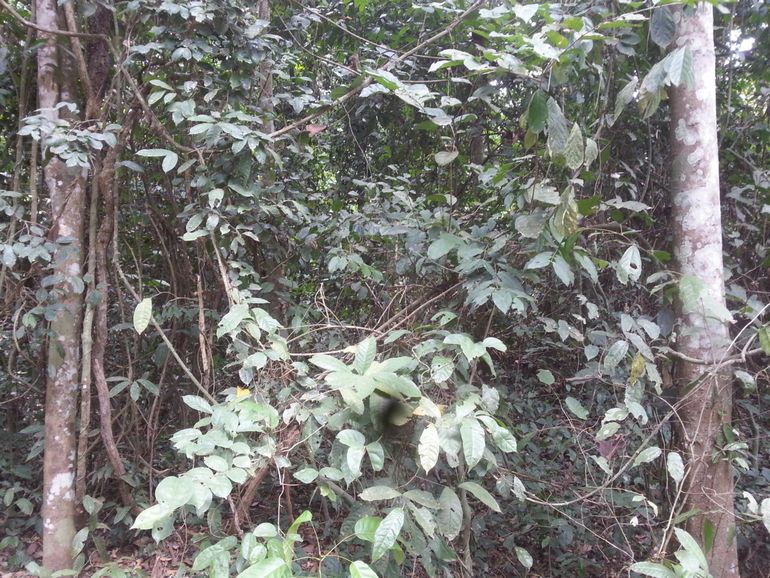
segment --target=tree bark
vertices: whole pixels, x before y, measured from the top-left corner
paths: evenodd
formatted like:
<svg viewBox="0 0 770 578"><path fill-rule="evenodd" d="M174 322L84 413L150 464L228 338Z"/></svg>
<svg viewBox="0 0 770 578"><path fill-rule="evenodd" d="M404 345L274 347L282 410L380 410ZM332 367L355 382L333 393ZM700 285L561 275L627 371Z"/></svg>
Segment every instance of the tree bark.
<svg viewBox="0 0 770 578"><path fill-rule="evenodd" d="M684 447L690 474L685 481L686 509L700 512L687 521L687 529L700 543L709 560L710 570L715 578L739 577L734 508L734 484L731 465L725 457L716 453L723 427L730 427L732 403L731 377L720 365L731 345L726 316L724 287L716 107L715 60L713 38L713 16L711 4L701 3L691 15L678 8L674 13L678 24L674 48L687 47L692 55L694 70L694 81L671 90L672 210L676 254L682 279L696 289L697 299L682 300L678 346L681 353L705 361L706 365L680 362L676 370L682 393L681 415ZM713 545L707 543L707 537L712 535Z"/></svg>
<svg viewBox="0 0 770 578"><path fill-rule="evenodd" d="M75 532L76 415L80 358L80 330L82 314L82 256L83 234L82 224L85 204L85 175L83 169L67 167L57 156L51 156L44 166L44 179L50 196L51 222L50 236L56 243L52 267L56 280L51 296L57 308L49 329L45 418L45 447L43 471L44 480L42 513L43 523L43 566L51 572L72 567L72 542ZM38 48L38 98L42 113L55 121L62 113L54 108L58 102L69 99L71 95L65 83L72 75L69 59L59 49L56 37L41 32L42 43ZM60 29L56 0L36 0L37 25L47 29Z"/></svg>

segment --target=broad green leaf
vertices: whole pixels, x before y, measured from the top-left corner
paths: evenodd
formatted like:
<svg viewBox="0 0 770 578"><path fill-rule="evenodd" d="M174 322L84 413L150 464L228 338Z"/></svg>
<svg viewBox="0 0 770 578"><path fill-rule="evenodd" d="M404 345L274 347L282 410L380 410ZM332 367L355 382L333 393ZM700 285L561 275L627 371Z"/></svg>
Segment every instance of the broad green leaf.
<svg viewBox="0 0 770 578"><path fill-rule="evenodd" d="M188 478L182 477L170 476L165 478L160 482L155 490L155 497L157 502L166 504L172 509L178 508L186 504L192 498L194 489L194 482Z"/></svg>
<svg viewBox="0 0 770 578"><path fill-rule="evenodd" d="M186 395L182 397L185 404L193 409L198 411L202 413L212 413L212 409L210 404L204 399L198 396L190 395Z"/></svg>
<svg viewBox="0 0 770 578"><path fill-rule="evenodd" d="M395 499L401 496L402 494L396 490L387 486L380 485L376 486L372 486L362 491L359 495L360 498L365 501L378 501Z"/></svg>
<svg viewBox="0 0 770 578"><path fill-rule="evenodd" d="M372 555L372 561L374 562L378 560L394 546L402 528L404 521L404 513L402 508L394 508L381 522L374 533Z"/></svg>
<svg viewBox="0 0 770 578"><path fill-rule="evenodd" d="M312 483L318 476L319 472L312 468L304 468L298 471L293 474L294 478L305 484Z"/></svg>
<svg viewBox="0 0 770 578"><path fill-rule="evenodd" d="M135 330L141 335L148 327L152 317L152 298L146 298L137 304L133 314L133 322Z"/></svg>
<svg viewBox="0 0 770 578"><path fill-rule="evenodd" d="M142 157L155 158L165 157L171 154L175 154L171 151L166 149L144 149L137 151L137 155Z"/></svg>
<svg viewBox="0 0 770 578"><path fill-rule="evenodd" d="M559 279L567 286L571 286L575 280L575 276L571 267L563 257L557 254L552 263L552 268Z"/></svg>
<svg viewBox="0 0 770 578"><path fill-rule="evenodd" d="M376 339L370 337L360 342L356 347L355 354L354 367L359 374L363 374L368 370L375 358L377 351Z"/></svg>
<svg viewBox="0 0 770 578"><path fill-rule="evenodd" d="M309 360L310 363L322 369L330 371L335 371L348 372L349 370L348 366L340 360L331 356L322 354L312 356Z"/></svg>
<svg viewBox="0 0 770 578"><path fill-rule="evenodd" d="M355 536L364 541L373 542L375 533L381 522L381 518L372 516L365 516L356 521L354 528Z"/></svg>
<svg viewBox="0 0 770 578"><path fill-rule="evenodd" d="M204 461L205 465L211 469L216 472L223 472L229 470L229 465L227 461L220 456L216 455L210 455L204 457Z"/></svg>
<svg viewBox="0 0 770 578"><path fill-rule="evenodd" d="M436 524L433 513L427 507L419 507L412 503L408 503L408 507L414 519L426 535L427 537L432 538L435 536Z"/></svg>
<svg viewBox="0 0 770 578"><path fill-rule="evenodd" d="M545 92L541 90L537 90L533 95L528 106L527 117L527 121L528 129L537 135L545 129L548 117L547 96Z"/></svg>
<svg viewBox="0 0 770 578"><path fill-rule="evenodd" d="M272 556L262 560L256 564L251 566L236 576L236 578L287 578L291 575L290 570L286 563L282 558Z"/></svg>
<svg viewBox="0 0 770 578"><path fill-rule="evenodd" d="M349 567L351 578L378 578L377 573L369 566L365 563L361 561L354 561Z"/></svg>
<svg viewBox="0 0 770 578"><path fill-rule="evenodd" d="M440 502L429 492L422 490L413 489L404 493L404 497L413 502L422 506L433 509L439 509L441 506Z"/></svg>
<svg viewBox="0 0 770 578"><path fill-rule="evenodd" d="M452 375L454 371L454 364L452 360L443 356L435 356L431 362L431 379L436 383L442 383L448 380Z"/></svg>
<svg viewBox="0 0 770 578"><path fill-rule="evenodd" d="M530 553L526 549L517 546L515 549L518 561L528 570L532 568L533 564L533 559Z"/></svg>
<svg viewBox="0 0 770 578"><path fill-rule="evenodd" d="M364 447L350 447L347 452L346 457L346 462L351 473L356 476L359 476L361 472L361 463L366 451Z"/></svg>
<svg viewBox="0 0 770 578"><path fill-rule="evenodd" d="M437 515L438 529L450 542L459 534L462 527L463 518L462 505L456 493L450 487L445 487L442 492L439 500L441 507Z"/></svg>
<svg viewBox="0 0 770 578"><path fill-rule="evenodd" d="M434 155L435 162L440 166L444 166L450 164L458 156L459 152L458 150L454 150L450 151L440 151Z"/></svg>
<svg viewBox="0 0 770 578"><path fill-rule="evenodd" d="M708 569L708 562L703 552L695 539L686 531L680 528L674 528L674 532L679 542L685 551L695 557L698 561L701 569Z"/></svg>
<svg viewBox="0 0 770 578"><path fill-rule="evenodd" d="M588 417L588 412L580 402L580 401L575 398L569 395L565 400L566 405L571 412L581 420L586 420Z"/></svg>
<svg viewBox="0 0 770 578"><path fill-rule="evenodd" d="M653 447L646 448L639 453L635 459L633 464L634 466L650 462L654 460L661 455L662 451L659 447L655 446Z"/></svg>
<svg viewBox="0 0 770 578"><path fill-rule="evenodd" d="M534 269L540 269L545 267L549 265L553 256L553 252L548 251L540 253L528 261L525 266L525 270Z"/></svg>
<svg viewBox="0 0 770 578"><path fill-rule="evenodd" d="M564 151L565 162L570 169L575 170L582 166L584 161L584 148L582 132L578 123L574 123L567 140Z"/></svg>
<svg viewBox="0 0 770 578"><path fill-rule="evenodd" d="M548 117L547 123L548 133L547 146L552 157L561 154L566 146L569 135L569 126L567 121L558 104L554 98L547 99Z"/></svg>
<svg viewBox="0 0 770 578"><path fill-rule="evenodd" d="M200 551L194 560L192 568L193 571L199 571L210 567L215 560L217 558L224 553L229 556L228 552L237 546L237 539L233 536L229 536L210 546Z"/></svg>
<svg viewBox="0 0 770 578"><path fill-rule="evenodd" d="M499 505L493 496L484 488L475 482L468 481L460 484L458 487L463 489L470 493L480 501L494 511L499 513L501 510Z"/></svg>
<svg viewBox="0 0 770 578"><path fill-rule="evenodd" d="M641 258L639 250L636 245L632 245L626 250L621 258L618 262L616 268L616 277L624 286L629 280L634 281L638 280L642 272Z"/></svg>
<svg viewBox="0 0 770 578"><path fill-rule="evenodd" d="M477 419L473 417L465 417L460 426L460 431L463 447L463 452L468 469L472 469L480 461L483 456L485 447L485 433L483 428Z"/></svg>
<svg viewBox="0 0 770 578"><path fill-rule="evenodd" d="M384 468L385 456L384 449L381 443L377 441L366 444L366 451L373 469L376 472L380 471Z"/></svg>
<svg viewBox="0 0 770 578"><path fill-rule="evenodd" d="M766 355L770 355L770 330L768 326L764 326L759 329L757 333L759 342L761 347L763 351Z"/></svg>
<svg viewBox="0 0 770 578"><path fill-rule="evenodd" d="M673 478L677 485L681 483L684 477L684 465L681 456L675 452L669 452L667 455L667 470L670 476Z"/></svg>
<svg viewBox="0 0 770 578"><path fill-rule="evenodd" d="M661 5L654 9L650 22L650 37L657 45L664 49L668 47L674 39L676 32L676 23L670 6Z"/></svg>
<svg viewBox="0 0 770 578"><path fill-rule="evenodd" d="M239 303L232 306L228 313L223 316L218 325L217 332L217 337L221 337L234 331L249 314L249 308L247 304L243 303Z"/></svg>
<svg viewBox="0 0 770 578"><path fill-rule="evenodd" d="M595 437L597 441L602 441L607 439L614 435L619 429L621 425L616 422L609 422L602 425Z"/></svg>
<svg viewBox="0 0 770 578"><path fill-rule="evenodd" d="M617 367L627 354L629 345L627 341L622 340L618 340L611 345L604 357L603 363L605 371L609 371Z"/></svg>
<svg viewBox="0 0 770 578"><path fill-rule="evenodd" d="M173 512L173 508L167 504L163 503L159 503L148 508L139 513L131 527L133 529L146 530L150 530L162 524Z"/></svg>
<svg viewBox="0 0 770 578"><path fill-rule="evenodd" d="M431 243L431 244L428 248L427 253L428 257L435 260L439 259L457 247L460 243L459 239L458 239L452 235L444 234L442 233L440 237Z"/></svg>
<svg viewBox="0 0 770 578"><path fill-rule="evenodd" d="M429 423L423 431L420 437L418 448L418 453L421 467L428 473L436 464L439 456L440 444L439 435L436 427L433 423Z"/></svg>
<svg viewBox="0 0 770 578"><path fill-rule="evenodd" d="M175 152L171 152L165 156L162 162L162 170L166 173L170 172L177 165L178 161L178 156Z"/></svg>
<svg viewBox="0 0 770 578"><path fill-rule="evenodd" d="M366 442L364 435L356 430L341 430L336 437L343 445L350 447L363 448Z"/></svg>
<svg viewBox="0 0 770 578"><path fill-rule="evenodd" d="M542 369L537 372L537 377L540 382L546 385L551 385L556 381L551 371L546 369Z"/></svg>
<svg viewBox="0 0 770 578"><path fill-rule="evenodd" d="M639 562L631 565L629 569L640 574L654 578L676 578L677 575L671 570L662 564L650 562Z"/></svg>

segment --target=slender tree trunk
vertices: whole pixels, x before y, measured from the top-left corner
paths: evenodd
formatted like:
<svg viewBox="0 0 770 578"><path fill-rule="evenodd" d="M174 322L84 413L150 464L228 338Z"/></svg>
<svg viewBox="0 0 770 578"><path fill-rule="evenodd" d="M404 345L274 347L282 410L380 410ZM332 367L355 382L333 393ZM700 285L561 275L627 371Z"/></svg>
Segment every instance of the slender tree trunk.
<svg viewBox="0 0 770 578"><path fill-rule="evenodd" d="M688 520L687 529L700 543L707 555L714 578L739 577L734 508L734 484L731 465L723 456L713 458L723 426L730 427L732 394L731 376L719 365L728 352L730 339L725 312L716 110L715 63L713 39L713 15L711 5L703 3L689 16L679 8L675 13L678 22L675 48L686 46L691 52L695 71L693 83L673 89L671 95L672 189L675 250L683 280L696 289L698 298L682 300L681 333L678 344L681 353L705 361L706 365L684 362L678 363L677 374L683 397L680 413L689 472L686 484L686 509L700 512ZM707 543L713 534L713 545Z"/></svg>
<svg viewBox="0 0 770 578"><path fill-rule="evenodd" d="M80 358L80 330L82 314L82 273L81 269L83 234L82 224L85 204L85 176L82 169L68 167L57 156L50 156L44 166L44 179L50 198L52 240L57 241L52 268L58 280L52 290L57 309L49 331L45 417L44 481L42 514L43 522L43 564L50 572L72 567L71 545L75 532L76 415ZM68 70L69 60L59 49L56 36L41 33L42 44L38 47L38 100L43 113L55 121L61 113L53 107L61 100L66 100L70 93L61 83L74 74ZM36 0L37 25L49 29L59 29L56 0Z"/></svg>

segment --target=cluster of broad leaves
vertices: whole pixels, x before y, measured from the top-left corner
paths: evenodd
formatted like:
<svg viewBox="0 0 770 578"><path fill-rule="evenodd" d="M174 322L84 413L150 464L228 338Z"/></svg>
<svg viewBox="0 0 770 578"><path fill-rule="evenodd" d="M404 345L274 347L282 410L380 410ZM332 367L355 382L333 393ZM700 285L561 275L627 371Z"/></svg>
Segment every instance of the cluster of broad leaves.
<svg viewBox="0 0 770 578"><path fill-rule="evenodd" d="M241 486L266 467L277 488L290 486L340 513L333 537L310 554L301 546L306 537L333 522L305 512L282 528L280 504L272 518L201 548L191 569L215 577L284 577L320 569L324 576L399 576L414 559L433 577L458 561L473 526L472 511L498 512L545 497L513 471L527 468L526 447L536 433L519 426L517 401L506 398L511 372L502 353L529 354L529 386L558 391L569 427L589 433L590 452L565 451L595 484L616 484L619 508L631 527L663 521L656 500L638 491L643 466L662 467L678 491L686 477L682 457L646 434L654 428L674 328L673 303L729 321L736 312L752 319L746 337L770 352L770 337L761 320L762 301L734 284L733 313L709 301L697 279L666 271L672 256L644 239L657 218L630 159L616 161L612 131L637 136L664 103L667 89L691 81L693 56L684 48L670 49L674 31L672 8L661 4L651 11L640 2L569 4L486 4L459 23L456 33L424 48L430 58L397 59L430 31L442 31L468 8L463 2L345 2L335 6L273 5L271 22L259 19L249 2L235 0L165 1L133 0L121 6L121 15L141 30L128 46L124 68L144 85L147 103L170 137L141 125L132 137L133 151L118 164L126 183L165 190L187 248L209 252L210 284L225 286L226 307L212 312L226 386L209 398L187 392L181 399L196 414L194 424L174 432L169 441L190 466L162 479L132 525L162 542L189 516L217 528ZM89 167L89 151L115 146L116 123L86 130L63 123L46 128L44 115L31 115L21 131L34 138L53 130L57 143L49 150L71 165ZM696 576L707 572L702 552L687 533L677 528L677 563L638 562L631 569L652 576ZM21 259L47 266L51 250L41 230L3 246L3 262L11 268ZM370 41L356 46L357 66L346 65L345 19L362 24ZM151 380L114 377L113 395L159 394ZM747 446L735 432L726 432L723 454L748 471ZM152 301L145 299L135 308L134 328L151 340ZM17 339L52 311L43 300L22 317ZM747 514L770 524L770 502L747 495ZM525 571L535 563L527 548L513 542L516 559ZM473 149L479 126L488 139L480 157ZM615 454L627 438L635 444L622 463ZM287 135L274 130L316 112ZM3 194L0 209L16 211L12 198ZM736 376L749 387L755 378L744 371ZM268 75L273 89L262 99Z"/></svg>

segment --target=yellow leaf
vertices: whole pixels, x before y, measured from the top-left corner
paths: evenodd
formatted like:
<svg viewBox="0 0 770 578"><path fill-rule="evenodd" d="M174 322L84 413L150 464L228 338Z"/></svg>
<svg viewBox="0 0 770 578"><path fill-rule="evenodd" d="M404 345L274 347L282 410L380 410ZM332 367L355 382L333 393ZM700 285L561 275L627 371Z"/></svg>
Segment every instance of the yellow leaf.
<svg viewBox="0 0 770 578"><path fill-rule="evenodd" d="M637 352L632 363L629 378L629 384L631 385L635 384L644 373L645 371L645 362L643 357L640 352Z"/></svg>
<svg viewBox="0 0 770 578"><path fill-rule="evenodd" d="M249 396L251 392L248 388L237 387L236 390L236 399L242 399Z"/></svg>

